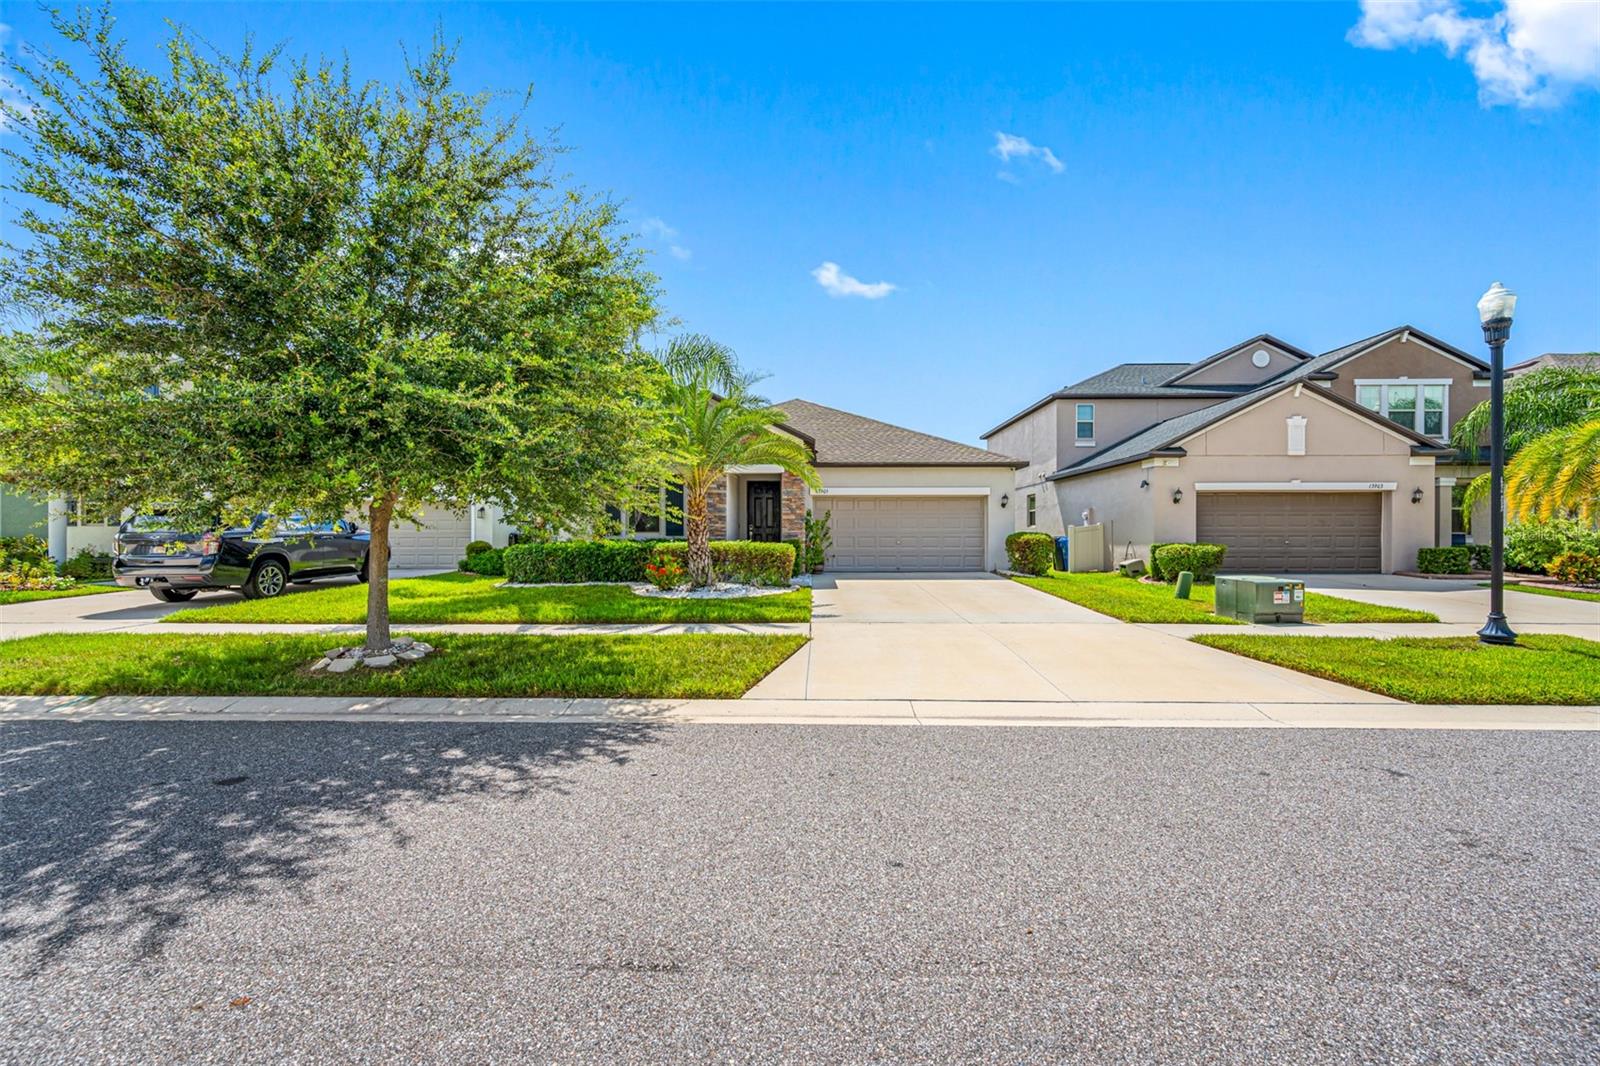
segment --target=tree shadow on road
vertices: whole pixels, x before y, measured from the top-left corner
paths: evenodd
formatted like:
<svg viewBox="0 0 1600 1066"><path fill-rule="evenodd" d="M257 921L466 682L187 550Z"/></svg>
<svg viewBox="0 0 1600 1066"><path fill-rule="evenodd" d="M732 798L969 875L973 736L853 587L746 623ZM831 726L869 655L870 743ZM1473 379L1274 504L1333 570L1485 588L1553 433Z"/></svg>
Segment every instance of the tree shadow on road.
<svg viewBox="0 0 1600 1066"><path fill-rule="evenodd" d="M305 891L357 842L385 832L398 847L408 844L402 813L423 806L486 798L505 803L568 790L578 769L592 765L623 766L638 746L654 741L662 727L648 723L562 724L210 723L23 722L0 728L0 947L37 971L86 937L128 945L135 959L158 957L173 935L209 904L224 900L252 902Z"/></svg>

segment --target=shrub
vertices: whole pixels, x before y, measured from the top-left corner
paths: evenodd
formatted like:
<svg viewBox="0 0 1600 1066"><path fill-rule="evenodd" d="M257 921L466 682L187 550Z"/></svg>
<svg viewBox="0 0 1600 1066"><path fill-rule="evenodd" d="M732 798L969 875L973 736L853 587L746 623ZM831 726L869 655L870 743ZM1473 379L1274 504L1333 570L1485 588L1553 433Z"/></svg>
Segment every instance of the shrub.
<svg viewBox="0 0 1600 1066"><path fill-rule="evenodd" d="M645 579L644 566L656 542L629 540L568 540L517 544L502 551L502 564L505 575L513 583L641 582Z"/></svg>
<svg viewBox="0 0 1600 1066"><path fill-rule="evenodd" d="M677 588L685 583L685 570L674 560L668 559L658 563L649 561L645 565L646 578L657 588L664 591Z"/></svg>
<svg viewBox="0 0 1600 1066"><path fill-rule="evenodd" d="M478 574L484 576L501 576L505 575L504 556L504 549L489 548L471 553L458 564L462 571Z"/></svg>
<svg viewBox="0 0 1600 1066"><path fill-rule="evenodd" d="M55 575L52 568L18 564L15 569L0 572L0 590L11 591L23 590L28 591L50 591L72 589L78 584L75 578Z"/></svg>
<svg viewBox="0 0 1600 1066"><path fill-rule="evenodd" d="M1492 544L1473 544L1467 546L1470 554L1470 565L1473 570L1490 570L1492 566Z"/></svg>
<svg viewBox="0 0 1600 1066"><path fill-rule="evenodd" d="M1507 527L1505 535L1505 564L1508 569L1527 572L1545 573L1556 556L1569 552L1600 555L1600 531L1570 519L1553 519L1546 521L1518 523Z"/></svg>
<svg viewBox="0 0 1600 1066"><path fill-rule="evenodd" d="M1600 585L1600 553L1578 552L1564 552L1550 562L1548 572L1551 576L1564 583L1576 585Z"/></svg>
<svg viewBox="0 0 1600 1066"><path fill-rule="evenodd" d="M1147 561L1147 568L1151 577L1160 580L1167 580L1160 570L1157 554L1160 549L1166 546L1168 542L1157 542L1150 545Z"/></svg>
<svg viewBox="0 0 1600 1066"><path fill-rule="evenodd" d="M1020 573L1037 576L1047 575L1052 567L1054 559L1054 539L1045 533L1024 531L1008 534L1005 543L1010 570Z"/></svg>
<svg viewBox="0 0 1600 1066"><path fill-rule="evenodd" d="M1469 572L1471 561L1471 552L1467 546L1450 546L1446 547L1430 547L1419 549L1417 555L1417 570L1423 573L1436 574L1465 574Z"/></svg>
<svg viewBox="0 0 1600 1066"><path fill-rule="evenodd" d="M714 580L769 586L787 586L794 572L796 557L792 546L783 542L714 541L709 544ZM684 569L687 564L687 545L683 542L656 542L648 561L657 565L672 563Z"/></svg>
<svg viewBox="0 0 1600 1066"><path fill-rule="evenodd" d="M493 550L493 545L489 542L482 540L472 540L466 546L465 551L465 555L469 557L473 555Z"/></svg>
<svg viewBox="0 0 1600 1066"><path fill-rule="evenodd" d="M23 567L50 567L53 573L54 566L48 555L48 548L44 540L35 535L30 534L18 537L0 537L0 571L15 571Z"/></svg>
<svg viewBox="0 0 1600 1066"><path fill-rule="evenodd" d="M60 567L60 573L65 576L87 581L109 579L112 575L112 565L113 557L108 553L98 553L84 547Z"/></svg>
<svg viewBox="0 0 1600 1066"><path fill-rule="evenodd" d="M1161 545L1152 555L1158 560L1161 579L1169 583L1176 581L1178 574L1183 571L1190 571L1197 582L1211 582L1223 562L1226 551L1226 545L1199 543L1169 543Z"/></svg>
<svg viewBox="0 0 1600 1066"><path fill-rule="evenodd" d="M820 518L814 517L812 511L808 509L805 514L803 555L800 561L799 569L803 572L813 573L821 571L825 564L826 555L832 545L831 526L831 511L824 511Z"/></svg>

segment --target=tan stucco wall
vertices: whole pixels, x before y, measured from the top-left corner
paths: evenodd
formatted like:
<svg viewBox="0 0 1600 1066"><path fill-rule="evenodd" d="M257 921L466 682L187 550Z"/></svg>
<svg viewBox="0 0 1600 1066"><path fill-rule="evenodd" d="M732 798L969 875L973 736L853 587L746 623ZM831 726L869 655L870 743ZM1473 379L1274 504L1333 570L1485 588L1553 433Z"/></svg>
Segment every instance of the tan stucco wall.
<svg viewBox="0 0 1600 1066"><path fill-rule="evenodd" d="M1082 512L1090 510L1090 524L1099 523L1105 527L1105 557L1100 565L1104 569L1127 557L1148 557L1148 548L1152 540L1154 506L1153 497L1154 488L1140 489L1140 483L1149 478L1149 471L1142 470L1138 464L1128 464L1092 474L1053 483L1053 492L1060 512L1070 517L1070 524L1083 525Z"/></svg>
<svg viewBox="0 0 1600 1066"><path fill-rule="evenodd" d="M1291 482L1396 483L1394 491L1383 491L1383 570L1413 569L1417 550L1435 544L1438 505L1435 467L1431 460L1412 462L1410 442L1321 397L1308 384L1297 397L1291 389L1182 442L1188 456L1175 460L1152 460L1148 466L1135 463L1056 483L1060 509L1078 523L1080 511L1093 506L1092 520L1105 523L1110 563L1129 555L1146 556L1150 543L1192 541L1196 536L1196 483L1266 483L1292 492ZM1295 414L1307 418L1306 456L1287 455L1287 419ZM1421 488L1423 501L1413 505L1411 495ZM1173 490L1182 490L1180 501L1172 502Z"/></svg>
<svg viewBox="0 0 1600 1066"><path fill-rule="evenodd" d="M883 467L851 466L847 467L819 467L817 472L823 483L824 492L845 488L884 488L894 495L915 495L918 488L973 490L960 495L985 495L985 570L1001 569L1006 565L1005 537L1015 529L1013 513L1020 505L1012 469L1007 467ZM1002 509L1000 500L1003 495L1009 497L1008 506Z"/></svg>
<svg viewBox="0 0 1600 1066"><path fill-rule="evenodd" d="M1197 385L1240 384L1255 384L1285 372L1302 361L1270 343L1263 342L1251 345L1200 370L1174 380L1172 384ZM1252 361L1253 353L1262 350L1268 352L1269 362L1265 368L1257 368Z"/></svg>
<svg viewBox="0 0 1600 1066"><path fill-rule="evenodd" d="M1413 462L1409 441L1316 395L1316 387L1307 385L1298 396L1292 388L1183 442L1188 454L1176 467L1157 468L1151 485L1167 506L1155 508L1154 540L1186 541L1195 539L1197 482L1293 482L1396 483L1395 490L1383 492L1383 570L1414 569L1417 549L1435 544L1436 492L1434 464L1431 459ZM1287 419L1295 414L1307 418L1306 456L1287 455ZM1184 490L1180 504L1169 503L1173 488ZM1410 502L1414 490L1424 493L1420 504Z"/></svg>
<svg viewBox="0 0 1600 1066"><path fill-rule="evenodd" d="M1034 529L1056 535L1061 534L1062 524L1051 485L1043 479L1057 469L1057 418L1062 404L1055 400L1007 426L989 438L987 444L990 451L1028 461L1028 466L1013 471L1010 493L1017 504L1007 512L1008 531ZM1026 521L1025 496L1030 493L1037 497L1036 522L1031 528Z"/></svg>
<svg viewBox="0 0 1600 1066"><path fill-rule="evenodd" d="M1203 396L1190 398L1120 398L1093 400L1060 399L1061 409L1058 420L1057 466L1050 471L1082 461L1159 422L1213 404L1226 397ZM1080 402L1094 403L1095 407L1095 448L1079 447L1075 439L1075 405ZM1020 454L1016 458L1031 458Z"/></svg>
<svg viewBox="0 0 1600 1066"><path fill-rule="evenodd" d="M1356 399L1357 380L1402 378L1439 380L1448 379L1450 383L1447 404L1447 434L1457 421L1477 404L1489 398L1489 388L1474 385L1471 367L1415 339L1407 340L1397 337L1333 368L1338 377L1322 385L1353 403Z"/></svg>

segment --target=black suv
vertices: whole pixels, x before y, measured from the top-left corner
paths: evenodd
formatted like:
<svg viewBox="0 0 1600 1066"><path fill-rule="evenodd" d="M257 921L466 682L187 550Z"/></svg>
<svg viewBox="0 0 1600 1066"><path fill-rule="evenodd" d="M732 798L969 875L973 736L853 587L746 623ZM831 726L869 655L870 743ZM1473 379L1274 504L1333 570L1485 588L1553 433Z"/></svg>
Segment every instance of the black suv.
<svg viewBox="0 0 1600 1066"><path fill-rule="evenodd" d="M140 516L123 523L116 534L113 576L119 585L149 588L157 598L169 602L187 601L204 589L238 588L247 599L271 598L282 593L288 585L324 577L354 575L366 581L369 534L344 520L312 524L299 514L273 522L268 515L257 515L248 526L201 533L174 530L164 516Z"/></svg>

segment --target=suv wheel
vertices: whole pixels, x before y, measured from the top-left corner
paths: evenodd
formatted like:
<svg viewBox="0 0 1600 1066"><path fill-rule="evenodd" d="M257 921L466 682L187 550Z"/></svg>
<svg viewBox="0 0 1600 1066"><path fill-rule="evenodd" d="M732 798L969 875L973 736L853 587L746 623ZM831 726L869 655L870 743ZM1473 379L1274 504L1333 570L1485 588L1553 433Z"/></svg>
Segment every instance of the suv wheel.
<svg viewBox="0 0 1600 1066"><path fill-rule="evenodd" d="M186 590L167 588L155 588L151 590L156 598L165 602L175 603L188 601L194 598L197 593L197 590Z"/></svg>
<svg viewBox="0 0 1600 1066"><path fill-rule="evenodd" d="M245 598L252 599L273 598L283 593L289 581L287 570L282 563L275 560L267 560L257 565L241 590Z"/></svg>

